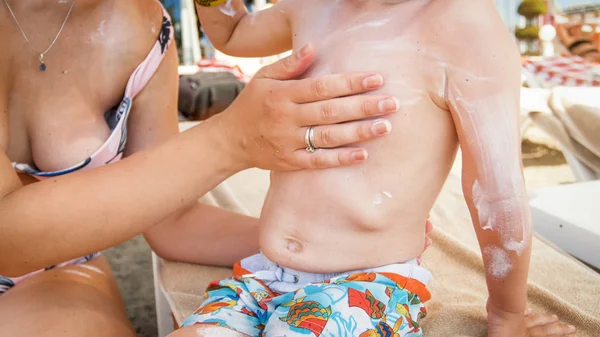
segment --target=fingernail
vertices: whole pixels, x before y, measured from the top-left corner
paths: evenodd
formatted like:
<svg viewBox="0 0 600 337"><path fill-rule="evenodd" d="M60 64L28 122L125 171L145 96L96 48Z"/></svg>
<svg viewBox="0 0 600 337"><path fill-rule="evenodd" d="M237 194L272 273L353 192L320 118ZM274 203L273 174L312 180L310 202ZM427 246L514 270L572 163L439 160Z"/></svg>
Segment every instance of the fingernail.
<svg viewBox="0 0 600 337"><path fill-rule="evenodd" d="M374 123L373 124L371 128L374 134L379 135L377 136L385 135L390 133L392 129L392 124L387 120L385 120L381 119L383 120L378 120Z"/></svg>
<svg viewBox="0 0 600 337"><path fill-rule="evenodd" d="M552 318L556 320L557 318L558 320L558 316L556 315L552 315Z"/></svg>
<svg viewBox="0 0 600 337"><path fill-rule="evenodd" d="M363 161L367 159L367 154L365 150L360 150L356 151L355 150L352 154L351 152L351 157L353 161Z"/></svg>
<svg viewBox="0 0 600 337"><path fill-rule="evenodd" d="M383 82L383 80L382 76L378 75L371 75L363 80L363 85L365 89L376 89L382 86Z"/></svg>
<svg viewBox="0 0 600 337"><path fill-rule="evenodd" d="M567 327L571 330L576 330L575 326L571 325L570 325Z"/></svg>
<svg viewBox="0 0 600 337"><path fill-rule="evenodd" d="M398 110L400 104L398 99L394 98L388 98L378 102L378 108L381 113L392 112L394 112Z"/></svg>

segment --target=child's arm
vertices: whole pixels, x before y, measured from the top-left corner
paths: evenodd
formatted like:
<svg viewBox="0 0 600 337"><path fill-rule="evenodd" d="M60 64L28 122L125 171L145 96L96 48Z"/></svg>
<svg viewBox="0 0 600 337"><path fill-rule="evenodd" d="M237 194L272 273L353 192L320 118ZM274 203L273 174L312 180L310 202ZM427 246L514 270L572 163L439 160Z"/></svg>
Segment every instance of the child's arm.
<svg viewBox="0 0 600 337"><path fill-rule="evenodd" d="M496 12L492 2L485 0L455 0L452 10L443 13L457 24L446 30L447 52L445 97L454 119L463 157L463 189L482 252L489 295L487 306L488 316L488 337L565 336L576 332L575 328L558 321L557 317L549 314L525 314L532 230L528 200L521 165L521 139L519 129L521 63L515 44Z"/></svg>
<svg viewBox="0 0 600 337"><path fill-rule="evenodd" d="M223 4L211 7L205 6L211 0L195 0L198 13L203 28L211 42L217 49L226 54L239 57L261 57L275 55L292 49L292 37L289 19L290 8L289 1L281 1L270 8L254 13L249 14L242 0L228 0ZM216 4L223 1L211 1Z"/></svg>
<svg viewBox="0 0 600 337"><path fill-rule="evenodd" d="M464 47L454 46L448 58L447 70L446 99L454 118L463 156L463 189L483 256L489 293L488 312L503 313L515 327L510 330L503 330L497 335L491 328L488 336L520 336L525 334L524 315L526 305L527 283L531 243L531 223L527 195L521 167L521 140L519 131L520 83L520 59L514 43L495 12L492 4L487 1L475 1L469 4L478 7L476 16L466 13L464 18L457 18L461 22L466 22L452 32L456 36L470 36L463 40ZM512 324L504 324L504 329Z"/></svg>

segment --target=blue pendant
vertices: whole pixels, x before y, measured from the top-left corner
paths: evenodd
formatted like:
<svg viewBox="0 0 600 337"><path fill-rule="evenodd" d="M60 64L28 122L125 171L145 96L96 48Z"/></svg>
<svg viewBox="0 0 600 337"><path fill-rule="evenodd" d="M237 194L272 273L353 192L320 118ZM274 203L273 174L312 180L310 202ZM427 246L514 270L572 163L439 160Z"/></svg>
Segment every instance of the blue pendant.
<svg viewBox="0 0 600 337"><path fill-rule="evenodd" d="M46 66L44 62L44 54L42 54L44 53L40 54L39 59L40 65L39 67L40 71L46 71Z"/></svg>

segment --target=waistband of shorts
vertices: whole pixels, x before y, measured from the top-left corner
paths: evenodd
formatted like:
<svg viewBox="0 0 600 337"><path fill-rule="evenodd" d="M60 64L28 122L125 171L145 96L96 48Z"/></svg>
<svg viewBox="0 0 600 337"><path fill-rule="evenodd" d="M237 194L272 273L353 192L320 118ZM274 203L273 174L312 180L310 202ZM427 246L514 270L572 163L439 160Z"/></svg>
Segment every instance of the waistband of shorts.
<svg viewBox="0 0 600 337"><path fill-rule="evenodd" d="M379 274L391 280L406 289L417 294L421 299L424 302L430 299L431 295L427 289L427 285L432 279L432 274L426 269L420 265L417 259L404 263L393 264L372 268L342 272L332 273L315 273L300 271L281 266L270 260L262 254L257 254L239 262L234 265L234 277L239 278L252 278L263 281L282 283L288 285L290 289L298 288L311 283L320 283L343 276L373 273Z"/></svg>

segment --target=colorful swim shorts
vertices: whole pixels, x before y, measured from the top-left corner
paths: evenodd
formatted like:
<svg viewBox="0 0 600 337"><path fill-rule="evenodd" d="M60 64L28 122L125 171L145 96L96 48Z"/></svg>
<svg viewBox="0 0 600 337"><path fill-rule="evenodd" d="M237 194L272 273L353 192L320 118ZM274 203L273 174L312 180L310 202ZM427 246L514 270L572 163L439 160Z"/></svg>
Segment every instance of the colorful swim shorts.
<svg viewBox="0 0 600 337"><path fill-rule="evenodd" d="M432 275L415 260L404 264L396 264L358 271L332 274L317 274L302 272L279 266L260 253L236 264L233 278L211 283L205 295L205 302L183 323L182 327L199 324L225 327L253 337L293 337L297 336L352 337L414 337L423 336L419 322L426 314L425 302L432 297L426 287Z"/></svg>

